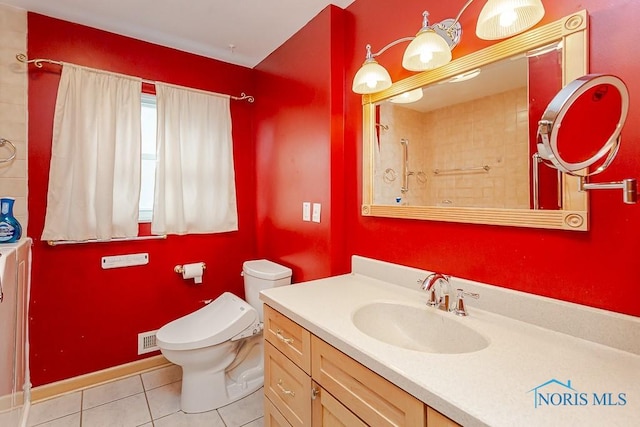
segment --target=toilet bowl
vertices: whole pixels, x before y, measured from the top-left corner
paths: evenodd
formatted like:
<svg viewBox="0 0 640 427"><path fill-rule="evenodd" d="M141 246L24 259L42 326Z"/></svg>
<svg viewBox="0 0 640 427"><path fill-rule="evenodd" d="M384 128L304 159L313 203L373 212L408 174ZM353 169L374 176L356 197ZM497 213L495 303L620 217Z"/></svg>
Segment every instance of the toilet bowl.
<svg viewBox="0 0 640 427"><path fill-rule="evenodd" d="M181 409L188 414L213 410L246 396L261 387L264 382L264 372L262 330L262 303L259 299L259 290L291 284L291 269L266 260L254 260L243 263L243 272L246 301L227 291L203 308L166 324L156 332L156 341L166 359L182 367Z"/></svg>

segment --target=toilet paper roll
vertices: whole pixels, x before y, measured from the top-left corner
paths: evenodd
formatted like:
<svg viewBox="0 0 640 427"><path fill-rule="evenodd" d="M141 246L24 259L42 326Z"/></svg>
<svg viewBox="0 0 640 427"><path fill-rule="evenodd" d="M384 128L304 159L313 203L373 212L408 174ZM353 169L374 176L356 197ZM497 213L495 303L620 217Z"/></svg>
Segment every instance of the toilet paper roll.
<svg viewBox="0 0 640 427"><path fill-rule="evenodd" d="M183 279L193 279L196 284L202 283L202 278L204 269L203 268L203 262L198 263L184 264L183 267L183 271L182 275Z"/></svg>

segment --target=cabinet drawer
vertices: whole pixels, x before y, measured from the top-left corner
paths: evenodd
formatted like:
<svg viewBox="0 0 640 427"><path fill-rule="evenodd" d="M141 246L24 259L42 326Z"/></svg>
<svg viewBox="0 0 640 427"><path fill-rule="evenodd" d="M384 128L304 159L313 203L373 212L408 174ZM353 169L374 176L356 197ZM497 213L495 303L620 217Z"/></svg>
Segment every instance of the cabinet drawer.
<svg viewBox="0 0 640 427"><path fill-rule="evenodd" d="M426 405L406 392L313 335L312 340L312 376L320 385L367 424L374 426L426 426Z"/></svg>
<svg viewBox="0 0 640 427"><path fill-rule="evenodd" d="M291 427L291 424L288 423L284 417L271 402L265 395L264 402L264 427Z"/></svg>
<svg viewBox="0 0 640 427"><path fill-rule="evenodd" d="M310 333L305 329L285 316L264 304L264 337L279 350L309 375L311 374L310 365Z"/></svg>
<svg viewBox="0 0 640 427"><path fill-rule="evenodd" d="M265 363L264 393L267 397L293 427L307 427L311 425L311 378L267 341L264 345Z"/></svg>

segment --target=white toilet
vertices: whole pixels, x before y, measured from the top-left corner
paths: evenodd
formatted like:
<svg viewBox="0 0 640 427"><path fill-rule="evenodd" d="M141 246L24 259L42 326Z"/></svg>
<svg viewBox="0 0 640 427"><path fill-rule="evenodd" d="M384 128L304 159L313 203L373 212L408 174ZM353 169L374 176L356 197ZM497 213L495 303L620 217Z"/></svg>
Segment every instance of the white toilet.
<svg viewBox="0 0 640 427"><path fill-rule="evenodd" d="M264 369L262 331L263 312L259 292L263 289L291 284L291 269L267 260L255 260L243 262L244 289L247 302L227 291L201 309L168 323L156 332L156 341L166 359L182 367L181 409L187 413L197 413L213 410L246 396L261 387L264 382Z"/></svg>

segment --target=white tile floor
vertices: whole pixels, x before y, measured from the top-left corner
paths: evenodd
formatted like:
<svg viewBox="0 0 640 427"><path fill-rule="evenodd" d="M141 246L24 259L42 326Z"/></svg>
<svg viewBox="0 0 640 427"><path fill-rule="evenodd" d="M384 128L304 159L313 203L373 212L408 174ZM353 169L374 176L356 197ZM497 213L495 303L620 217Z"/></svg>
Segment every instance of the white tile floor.
<svg viewBox="0 0 640 427"><path fill-rule="evenodd" d="M180 410L181 369L177 366L169 366L145 373L37 403L32 405L29 418L28 426L51 427L183 427L207 426L212 427L263 427L263 388L242 399L217 410L199 414L186 414Z"/></svg>

